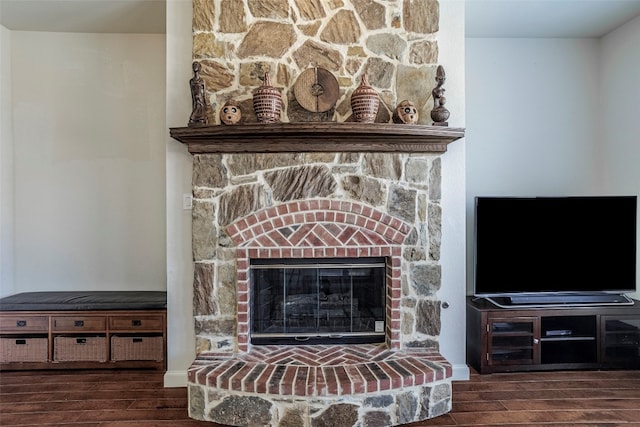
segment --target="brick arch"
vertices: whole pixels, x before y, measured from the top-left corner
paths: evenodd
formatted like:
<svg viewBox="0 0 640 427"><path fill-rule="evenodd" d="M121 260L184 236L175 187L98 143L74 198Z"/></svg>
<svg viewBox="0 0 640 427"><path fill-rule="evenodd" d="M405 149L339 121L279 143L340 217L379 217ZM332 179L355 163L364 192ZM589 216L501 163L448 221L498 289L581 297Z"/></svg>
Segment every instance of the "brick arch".
<svg viewBox="0 0 640 427"><path fill-rule="evenodd" d="M295 201L273 207L265 208L239 220L227 227L227 233L235 244L239 247L269 248L274 247L337 247L395 245L402 244L411 229L411 225L400 219L384 213L372 207L360 203L326 199L313 199L305 201Z"/></svg>
<svg viewBox="0 0 640 427"><path fill-rule="evenodd" d="M356 257L385 257L387 261L387 308L386 337L387 347L395 349L400 348L401 257L402 245L413 227L402 220L360 203L326 199L312 199L304 201L295 201L260 210L227 226L227 233L237 247L237 338L238 350L244 352L249 350L250 260L257 258L333 258Z"/></svg>

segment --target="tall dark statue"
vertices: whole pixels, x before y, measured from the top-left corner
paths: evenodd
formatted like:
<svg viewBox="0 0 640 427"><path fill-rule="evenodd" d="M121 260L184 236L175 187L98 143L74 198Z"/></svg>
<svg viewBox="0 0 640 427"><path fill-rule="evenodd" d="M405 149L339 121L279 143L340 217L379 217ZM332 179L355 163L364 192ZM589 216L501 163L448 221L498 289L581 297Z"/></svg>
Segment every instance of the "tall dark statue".
<svg viewBox="0 0 640 427"><path fill-rule="evenodd" d="M446 99L444 95L445 90L443 86L446 79L444 68L440 65L437 67L436 78L436 87L433 88L432 95L434 103L434 107L431 112L431 117L435 126L448 126L447 120L450 116L450 112L444 106Z"/></svg>
<svg viewBox="0 0 640 427"><path fill-rule="evenodd" d="M206 87L203 79L200 75L201 65L199 62L193 62L192 66L194 73L194 77L190 81L190 87L192 98L192 112L190 116L188 126L200 126L208 124Z"/></svg>

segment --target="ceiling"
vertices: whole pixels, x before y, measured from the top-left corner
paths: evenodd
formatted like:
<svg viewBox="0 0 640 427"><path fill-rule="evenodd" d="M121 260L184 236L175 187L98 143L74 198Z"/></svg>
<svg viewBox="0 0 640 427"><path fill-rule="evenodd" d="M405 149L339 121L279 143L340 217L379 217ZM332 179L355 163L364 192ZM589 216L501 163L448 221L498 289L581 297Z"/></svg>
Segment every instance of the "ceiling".
<svg viewBox="0 0 640 427"><path fill-rule="evenodd" d="M35 31L89 33L166 33L166 0L0 0L0 24L13 31Z"/></svg>
<svg viewBox="0 0 640 427"><path fill-rule="evenodd" d="M465 29L467 37L504 37L557 38L600 37L640 15L640 0L466 0L466 16Z"/></svg>
<svg viewBox="0 0 640 427"><path fill-rule="evenodd" d="M466 37L600 37L628 21L640 15L640 0L466 0ZM165 33L166 13L166 0L0 0L0 24L13 31L33 31L99 33ZM439 0L442 2L463 0Z"/></svg>

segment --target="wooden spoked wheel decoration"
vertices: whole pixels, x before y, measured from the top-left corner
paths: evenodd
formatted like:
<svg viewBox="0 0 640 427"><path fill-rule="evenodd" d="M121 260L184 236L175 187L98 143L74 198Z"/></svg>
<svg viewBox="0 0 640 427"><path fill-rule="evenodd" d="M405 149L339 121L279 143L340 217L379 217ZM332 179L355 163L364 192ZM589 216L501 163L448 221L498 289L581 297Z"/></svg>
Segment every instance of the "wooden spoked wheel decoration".
<svg viewBox="0 0 640 427"><path fill-rule="evenodd" d="M313 112L325 112L334 107L339 96L339 85L337 79L333 76L331 72L323 68L315 67L305 70L298 78L294 86L294 93L299 104L308 111Z"/></svg>

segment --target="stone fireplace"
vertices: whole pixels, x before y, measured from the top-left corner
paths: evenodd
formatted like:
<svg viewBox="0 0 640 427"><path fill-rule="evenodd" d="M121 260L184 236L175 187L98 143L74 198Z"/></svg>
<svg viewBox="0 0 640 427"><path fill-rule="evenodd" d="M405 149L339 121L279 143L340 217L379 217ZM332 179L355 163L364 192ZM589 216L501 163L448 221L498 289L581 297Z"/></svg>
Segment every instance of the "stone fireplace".
<svg viewBox="0 0 640 427"><path fill-rule="evenodd" d="M429 118L438 57L439 3L435 0L405 0L392 2L271 0L263 2L193 0L193 59L200 62L209 98L208 126L171 129L171 136L187 145L193 156L193 198L194 316L197 356L189 371L190 416L227 425L318 426L391 426L422 420L448 412L451 406L451 366L439 353L440 317L441 157L450 143L464 136L463 129L432 126ZM371 258L384 265L381 315L370 316L371 326L362 327L380 339L359 343L321 340L316 346L307 341L297 345L252 341L252 323L258 317L254 284L257 264L285 261L318 263ZM338 78L339 96L334 108L324 112L309 112L296 99L294 88L297 77L310 67L322 67ZM258 124L252 106L252 90L263 83L266 71L283 96L282 123ZM374 125L352 122L349 97L365 73L382 100ZM360 295L338 313L321 307L319 292L314 303L329 323L340 324L345 313L365 325L359 310ZM417 125L391 124L394 107L406 98L415 104L420 118ZM233 97L243 113L239 125L219 125L218 109Z"/></svg>
<svg viewBox="0 0 640 427"><path fill-rule="evenodd" d="M325 123L321 124L244 125L231 127L174 128L171 135L188 145L194 156L193 185L193 250L195 262L194 305L198 356L189 372L191 417L231 425L397 425L429 418L448 412L451 404L451 365L437 352L440 329L440 235L442 216L440 205L441 156L448 143L463 136L463 130L416 125L360 124ZM251 344L252 301L252 279L256 261L315 260L374 259L384 265L384 291L383 342L378 344L260 345ZM261 145L263 131L270 135L269 153ZM324 151L336 148L336 140L342 151ZM369 141L369 149L362 146L361 141Z"/></svg>

